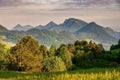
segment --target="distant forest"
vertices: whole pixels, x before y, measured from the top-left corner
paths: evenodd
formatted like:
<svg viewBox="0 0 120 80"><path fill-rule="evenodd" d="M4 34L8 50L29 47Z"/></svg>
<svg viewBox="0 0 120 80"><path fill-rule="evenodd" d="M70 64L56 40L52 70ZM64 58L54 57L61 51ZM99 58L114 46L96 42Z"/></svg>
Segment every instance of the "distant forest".
<svg viewBox="0 0 120 80"><path fill-rule="evenodd" d="M107 51L103 48L102 44L98 44L92 41L78 40L74 42L76 43L70 44L62 44L58 47L54 46L56 45L51 45L51 47L49 49L45 46L47 45L40 45L38 41L31 36L25 36L17 42L17 44L9 49L2 43L0 43L0 69L3 70L12 70L16 71L35 72L52 72L61 71L74 70L82 68L86 68L101 67L103 68L108 67L118 67L120 64L120 41L119 39L118 44L114 45L111 45L111 47L109 51Z"/></svg>

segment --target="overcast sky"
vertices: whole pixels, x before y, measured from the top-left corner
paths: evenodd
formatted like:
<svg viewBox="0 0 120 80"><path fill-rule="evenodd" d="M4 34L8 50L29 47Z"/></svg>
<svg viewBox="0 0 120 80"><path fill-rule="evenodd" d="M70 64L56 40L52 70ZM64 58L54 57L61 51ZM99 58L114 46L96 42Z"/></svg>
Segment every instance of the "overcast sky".
<svg viewBox="0 0 120 80"><path fill-rule="evenodd" d="M63 22L65 19L70 18L76 18L81 19L85 21L90 22L95 21L96 23L106 27L111 27L119 31L120 31L120 0L0 0L0 23L9 29L10 29L16 25L16 24L27 25L29 25L27 24L35 26L40 25L44 25L51 21L53 21L59 24Z"/></svg>

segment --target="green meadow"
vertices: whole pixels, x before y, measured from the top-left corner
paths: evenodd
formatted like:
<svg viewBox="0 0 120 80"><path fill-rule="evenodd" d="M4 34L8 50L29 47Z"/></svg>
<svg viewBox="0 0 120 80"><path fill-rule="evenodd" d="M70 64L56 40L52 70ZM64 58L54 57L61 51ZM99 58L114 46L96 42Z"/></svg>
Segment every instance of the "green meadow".
<svg viewBox="0 0 120 80"><path fill-rule="evenodd" d="M25 72L9 71L0 71L0 80L89 80L87 79L92 80L120 80L120 68L93 68L89 69L82 69L71 71L58 72L54 72L38 73L31 73Z"/></svg>

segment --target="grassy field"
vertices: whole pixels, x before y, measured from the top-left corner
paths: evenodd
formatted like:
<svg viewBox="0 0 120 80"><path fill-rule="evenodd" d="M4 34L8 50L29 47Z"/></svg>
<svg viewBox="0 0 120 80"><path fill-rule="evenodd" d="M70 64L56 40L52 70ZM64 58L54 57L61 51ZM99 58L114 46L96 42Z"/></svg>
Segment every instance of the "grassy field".
<svg viewBox="0 0 120 80"><path fill-rule="evenodd" d="M91 69L82 69L74 71L64 72L60 72L44 73L27 73L23 72L7 71L0 71L0 80L120 80L120 69L118 68L115 69L111 68L103 68L105 69L101 68L93 68Z"/></svg>

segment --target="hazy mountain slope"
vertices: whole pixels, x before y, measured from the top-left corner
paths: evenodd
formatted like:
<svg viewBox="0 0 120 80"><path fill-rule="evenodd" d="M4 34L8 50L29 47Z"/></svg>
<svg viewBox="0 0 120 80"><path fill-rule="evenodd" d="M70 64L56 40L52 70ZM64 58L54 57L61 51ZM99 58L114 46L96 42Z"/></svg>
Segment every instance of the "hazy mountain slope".
<svg viewBox="0 0 120 80"><path fill-rule="evenodd" d="M107 47L111 45L111 44L115 44L117 41L117 39L107 32L107 30L103 27L93 22L90 23L79 30L75 32L75 35L80 39L91 39L103 44L106 48Z"/></svg>
<svg viewBox="0 0 120 80"><path fill-rule="evenodd" d="M49 30L50 30L55 27L58 26L57 24L52 21L50 22L46 25L45 24L44 29Z"/></svg>
<svg viewBox="0 0 120 80"><path fill-rule="evenodd" d="M44 26L40 25L35 27L34 29L45 30L49 30L58 25L52 21L50 22Z"/></svg>
<svg viewBox="0 0 120 80"><path fill-rule="evenodd" d="M19 39L23 38L22 37L27 35L26 32L22 31L8 31L4 34L6 37L6 41L10 42L17 43Z"/></svg>
<svg viewBox="0 0 120 80"><path fill-rule="evenodd" d="M37 40L38 38L38 40L40 43L41 44L46 44L48 46L53 45L51 44L55 45L61 43L55 38L57 37L57 33L55 31L41 30L36 29L32 29L26 32L28 33L26 34L34 36Z"/></svg>
<svg viewBox="0 0 120 80"><path fill-rule="evenodd" d="M109 33L105 31L107 30L103 27L99 25L94 22L92 22L90 23L79 30L75 32L75 34L86 33L87 35L87 32L89 36L88 37L99 39L103 39L104 41L104 39L109 40L115 40L115 38L109 34L107 34ZM92 36L89 35L90 33L91 35ZM81 37L82 37L82 36L81 35Z"/></svg>
<svg viewBox="0 0 120 80"><path fill-rule="evenodd" d="M3 27L5 26L0 25L0 32L4 32L8 31L7 28Z"/></svg>
<svg viewBox="0 0 120 80"><path fill-rule="evenodd" d="M64 23L62 25L65 29L66 27L66 31L73 32L78 31L76 30L80 29L87 24L86 22L78 19L72 18L68 18L70 19L66 19Z"/></svg>
<svg viewBox="0 0 120 80"><path fill-rule="evenodd" d="M72 43L78 39L74 34L70 32L63 31L59 33L57 37L58 40L63 43L68 43L66 44L71 43Z"/></svg>
<svg viewBox="0 0 120 80"><path fill-rule="evenodd" d="M120 37L119 32L115 32L113 29L106 27L108 28L104 28L107 33L113 37L117 39L120 39Z"/></svg>
<svg viewBox="0 0 120 80"><path fill-rule="evenodd" d="M29 30L33 28L33 26L29 25L22 26L19 24L18 24L14 27L13 27L12 31L25 31Z"/></svg>
<svg viewBox="0 0 120 80"><path fill-rule="evenodd" d="M58 32L64 31L68 32L72 32L72 33L76 31L81 28L87 24L87 22L77 19L73 18L68 18L70 19L66 19L64 22L64 23L61 24L56 27L55 27L50 30L54 30Z"/></svg>
<svg viewBox="0 0 120 80"><path fill-rule="evenodd" d="M39 30L45 26L39 25L33 28L34 29L39 29Z"/></svg>

